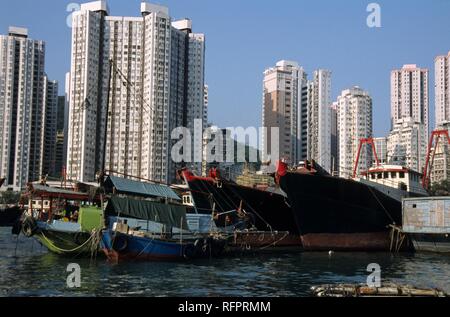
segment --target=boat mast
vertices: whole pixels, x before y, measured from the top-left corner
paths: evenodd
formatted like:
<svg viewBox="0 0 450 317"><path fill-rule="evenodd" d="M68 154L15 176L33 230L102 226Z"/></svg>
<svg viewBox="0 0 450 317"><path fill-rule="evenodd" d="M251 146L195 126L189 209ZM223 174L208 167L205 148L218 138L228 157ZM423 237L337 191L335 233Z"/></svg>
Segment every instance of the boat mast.
<svg viewBox="0 0 450 317"><path fill-rule="evenodd" d="M102 168L100 174L100 184L103 185L103 179L105 175L106 165L106 149L108 130L108 122L109 102L112 79L113 63L114 63L112 59L110 59L109 62L109 74L108 72L109 80L107 93L106 104L106 110L104 136L103 153L102 164Z"/></svg>

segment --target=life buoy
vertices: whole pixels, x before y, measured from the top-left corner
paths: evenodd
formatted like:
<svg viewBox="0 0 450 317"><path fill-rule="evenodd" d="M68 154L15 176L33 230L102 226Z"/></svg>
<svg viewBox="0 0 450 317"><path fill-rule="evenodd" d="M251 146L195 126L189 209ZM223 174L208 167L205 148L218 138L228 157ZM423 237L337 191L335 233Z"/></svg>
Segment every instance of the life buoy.
<svg viewBox="0 0 450 317"><path fill-rule="evenodd" d="M87 240L82 241L83 235L83 233L82 232L79 232L75 233L74 237L74 241L77 245L81 245L87 241Z"/></svg>
<svg viewBox="0 0 450 317"><path fill-rule="evenodd" d="M117 235L113 240L113 244L112 246L114 251L120 252L124 251L128 246L128 239L127 237L122 235Z"/></svg>
<svg viewBox="0 0 450 317"><path fill-rule="evenodd" d="M197 248L201 247L199 248L201 248L204 243L204 239L198 239L194 242L194 246Z"/></svg>
<svg viewBox="0 0 450 317"><path fill-rule="evenodd" d="M185 259L192 259L196 257L197 255L197 249L194 245L190 244L185 246L183 251L183 255Z"/></svg>
<svg viewBox="0 0 450 317"><path fill-rule="evenodd" d="M207 240L202 238L198 238L194 243L194 247L196 251L197 255L198 255L202 256L206 254L207 244Z"/></svg>
<svg viewBox="0 0 450 317"><path fill-rule="evenodd" d="M212 256L215 258L221 256L224 250L225 245L221 242L213 239L211 242L212 247L211 245Z"/></svg>
<svg viewBox="0 0 450 317"><path fill-rule="evenodd" d="M202 249L205 254L205 255L209 255L211 250L211 247L210 240L211 239L208 238L204 239L204 244L202 248Z"/></svg>
<svg viewBox="0 0 450 317"><path fill-rule="evenodd" d="M35 219L31 217L28 217L24 219L22 223L22 233L27 237L32 237L36 232L38 228Z"/></svg>

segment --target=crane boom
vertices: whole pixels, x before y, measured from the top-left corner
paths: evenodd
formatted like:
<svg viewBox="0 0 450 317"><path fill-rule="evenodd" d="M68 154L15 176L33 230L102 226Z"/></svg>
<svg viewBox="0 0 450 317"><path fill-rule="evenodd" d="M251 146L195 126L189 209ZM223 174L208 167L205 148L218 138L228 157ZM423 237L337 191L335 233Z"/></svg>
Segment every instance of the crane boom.
<svg viewBox="0 0 450 317"><path fill-rule="evenodd" d="M362 146L365 144L370 144L372 148L373 152L375 156L377 166L380 166L380 162L377 154L375 145L374 140L373 138L361 138L360 141L359 145L356 159L353 172L353 178L357 177L356 176L358 166L361 153Z"/></svg>
<svg viewBox="0 0 450 317"><path fill-rule="evenodd" d="M431 172L433 165L436 149L437 149L439 142L441 136L445 137L449 145L450 145L450 138L448 130L433 130L429 142L426 156L426 160L423 173L422 182L422 186L427 190L430 184L430 178ZM435 143L433 152L431 152L433 148L433 143ZM430 159L430 153L431 155L431 162Z"/></svg>

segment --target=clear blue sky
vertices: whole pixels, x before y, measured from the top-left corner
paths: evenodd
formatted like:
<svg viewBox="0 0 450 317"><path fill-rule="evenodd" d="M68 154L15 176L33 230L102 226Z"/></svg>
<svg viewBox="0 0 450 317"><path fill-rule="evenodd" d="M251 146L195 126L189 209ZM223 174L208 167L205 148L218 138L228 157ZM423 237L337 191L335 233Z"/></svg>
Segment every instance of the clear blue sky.
<svg viewBox="0 0 450 317"><path fill-rule="evenodd" d="M210 121L222 127L233 126L261 126L262 74L265 68L272 66L280 59L288 59L298 61L310 75L315 68L327 68L333 72L332 92L334 100L340 91L353 85L359 85L371 93L374 106L374 132L376 136L384 135L389 131L390 101L390 70L411 63L430 69L430 104L432 124L434 124L434 57L450 50L450 0L369 1L357 0L328 1L270 0L169 0L155 2L169 7L171 16L175 19L187 17L193 20L194 31L205 33L207 41L206 66L206 78L210 88ZM32 38L45 40L47 44L46 70L51 78L59 80L63 91L65 73L70 67L70 42L71 30L66 24L68 4L86 1L40 0L2 1L0 5L0 33L5 34L9 25L28 27ZM139 16L140 0L108 0L111 15L124 15ZM381 5L382 28L368 28L366 24L366 6L374 1Z"/></svg>

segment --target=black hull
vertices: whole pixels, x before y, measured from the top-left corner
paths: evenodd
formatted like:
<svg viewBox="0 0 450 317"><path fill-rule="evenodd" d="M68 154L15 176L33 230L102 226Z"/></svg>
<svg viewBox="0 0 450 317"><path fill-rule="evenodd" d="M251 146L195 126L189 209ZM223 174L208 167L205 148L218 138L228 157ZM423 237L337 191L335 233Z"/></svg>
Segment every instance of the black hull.
<svg viewBox="0 0 450 317"><path fill-rule="evenodd" d="M10 227L14 225L20 218L23 212L19 207L12 207L14 208L9 208L1 210L0 211L0 227Z"/></svg>
<svg viewBox="0 0 450 317"><path fill-rule="evenodd" d="M299 232L291 208L287 203L287 199L282 195L266 191L238 185L230 182L224 181L219 185L211 181L200 179L188 180L188 185L191 190L195 205L200 213L211 213L213 202L217 212L222 213L238 209L242 202L242 208L248 213L252 214L252 222L258 231L287 231L291 234L298 236Z"/></svg>
<svg viewBox="0 0 450 317"><path fill-rule="evenodd" d="M389 234L391 224L401 225L401 203L394 199L367 185L351 180L328 176L294 173L288 173L280 178L280 187L287 193L302 239L305 250L389 250Z"/></svg>

